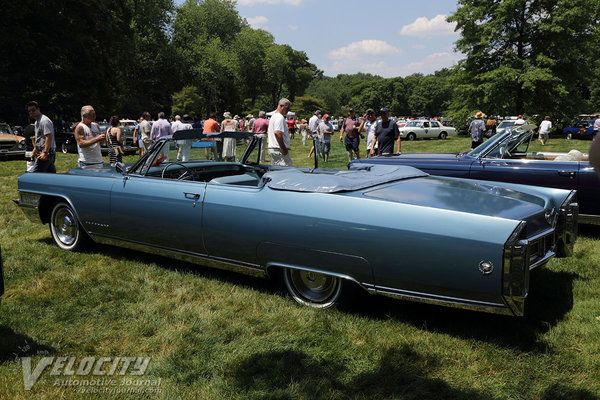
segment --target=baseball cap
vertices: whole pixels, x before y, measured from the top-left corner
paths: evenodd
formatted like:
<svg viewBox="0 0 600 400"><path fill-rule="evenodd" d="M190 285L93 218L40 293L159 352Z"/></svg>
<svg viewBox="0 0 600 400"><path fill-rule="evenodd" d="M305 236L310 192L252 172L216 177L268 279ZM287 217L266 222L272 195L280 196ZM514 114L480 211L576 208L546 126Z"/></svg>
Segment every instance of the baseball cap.
<svg viewBox="0 0 600 400"><path fill-rule="evenodd" d="M384 107L380 109L380 113L385 113L389 112L389 109L385 107Z"/></svg>
<svg viewBox="0 0 600 400"><path fill-rule="evenodd" d="M369 108L366 110L366 114L373 114L376 112L371 108Z"/></svg>
<svg viewBox="0 0 600 400"><path fill-rule="evenodd" d="M353 108L349 108L348 111L348 112L352 112L355 110Z"/></svg>
<svg viewBox="0 0 600 400"><path fill-rule="evenodd" d="M518 118L522 118L522 115L518 115Z"/></svg>
<svg viewBox="0 0 600 400"><path fill-rule="evenodd" d="M315 115L319 114L320 116L321 112L320 110L317 110L314 112L314 116Z"/></svg>
<svg viewBox="0 0 600 400"><path fill-rule="evenodd" d="M323 117L325 119L326 119L330 117L328 114L324 114Z"/></svg>

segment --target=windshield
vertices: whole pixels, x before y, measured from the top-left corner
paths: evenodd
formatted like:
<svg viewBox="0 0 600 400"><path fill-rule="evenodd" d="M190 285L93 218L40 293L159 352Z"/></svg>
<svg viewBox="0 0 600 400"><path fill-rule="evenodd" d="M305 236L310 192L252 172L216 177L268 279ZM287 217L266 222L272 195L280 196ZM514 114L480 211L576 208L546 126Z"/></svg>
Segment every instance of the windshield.
<svg viewBox="0 0 600 400"><path fill-rule="evenodd" d="M13 134L12 130L8 124L0 124L0 133L7 134Z"/></svg>
<svg viewBox="0 0 600 400"><path fill-rule="evenodd" d="M473 157L479 157L484 154L486 158L506 158L510 157L511 153L520 152L518 153L527 152L530 140L532 136L532 130L525 128L515 128L509 132L503 133L498 133L478 147L467 154Z"/></svg>
<svg viewBox="0 0 600 400"><path fill-rule="evenodd" d="M176 164L180 167L196 167L207 163L240 162L245 152L253 140L249 138L244 139L238 138L197 138L181 140L175 140L171 137L163 142L159 142L151 148L148 155L129 172L136 174L165 177L167 170L176 169ZM259 164L259 158L258 145L253 145L251 154L247 159L246 164ZM173 168L168 167L173 164Z"/></svg>
<svg viewBox="0 0 600 400"><path fill-rule="evenodd" d="M509 121L505 120L500 123L497 128L505 128L512 127L515 123L515 121Z"/></svg>

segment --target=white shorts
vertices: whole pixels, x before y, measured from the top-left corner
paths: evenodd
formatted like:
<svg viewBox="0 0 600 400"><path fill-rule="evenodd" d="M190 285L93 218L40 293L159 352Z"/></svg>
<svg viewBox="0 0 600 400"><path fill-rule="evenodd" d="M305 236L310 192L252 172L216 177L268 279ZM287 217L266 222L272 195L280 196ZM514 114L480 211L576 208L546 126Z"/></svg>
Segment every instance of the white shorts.
<svg viewBox="0 0 600 400"><path fill-rule="evenodd" d="M280 149L278 148L269 148L268 150L272 165L283 166L293 166L293 163L289 152L289 150L287 155L283 155Z"/></svg>

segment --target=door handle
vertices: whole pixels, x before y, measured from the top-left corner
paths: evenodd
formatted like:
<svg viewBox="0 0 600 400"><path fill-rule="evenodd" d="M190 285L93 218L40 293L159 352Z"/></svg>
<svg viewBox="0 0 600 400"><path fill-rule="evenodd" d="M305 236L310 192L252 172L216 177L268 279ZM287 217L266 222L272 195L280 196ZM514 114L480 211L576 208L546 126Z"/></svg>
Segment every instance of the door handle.
<svg viewBox="0 0 600 400"><path fill-rule="evenodd" d="M194 208L201 196L201 194L197 193L192 193L184 192L185 199L186 198L192 200L194 200L193 205Z"/></svg>
<svg viewBox="0 0 600 400"><path fill-rule="evenodd" d="M561 176L570 177L568 178L573 179L576 177L576 173L575 171L561 170L560 170L556 172L559 174L557 175Z"/></svg>

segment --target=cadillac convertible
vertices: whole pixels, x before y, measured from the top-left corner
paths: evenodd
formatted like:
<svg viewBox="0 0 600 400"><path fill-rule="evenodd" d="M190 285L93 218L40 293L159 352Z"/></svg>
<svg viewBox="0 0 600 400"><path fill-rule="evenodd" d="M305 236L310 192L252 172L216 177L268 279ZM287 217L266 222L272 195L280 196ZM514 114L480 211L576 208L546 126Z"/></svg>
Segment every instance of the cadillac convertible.
<svg viewBox="0 0 600 400"><path fill-rule="evenodd" d="M530 141L536 136L535 125L524 125L507 132L499 132L474 150L458 153L430 153L404 154L387 157L374 157L367 160L355 160L350 164L355 167L364 163L380 165L401 165L412 166L433 175L466 178L489 181L499 181L571 190L576 190L580 208L579 223L600 224L600 181L594 170L590 165L586 154L573 150L567 153L529 151Z"/></svg>
<svg viewBox="0 0 600 400"><path fill-rule="evenodd" d="M119 163L116 168L74 169L62 174L26 173L19 178L17 203L31 220L49 224L51 236L61 249L73 251L90 241L141 250L217 268L230 269L248 274L276 278L298 303L319 308L332 306L359 287L368 293L510 315L523 316L529 288L530 271L547 263L553 257L571 256L576 236L578 208L575 191L437 177L408 166L358 165L346 171L325 169L282 167L259 163L262 141L249 133L229 132L208 136L197 130L180 131L156 143L137 163L127 167ZM214 139L247 139L248 147L238 143L239 162L207 160Z"/></svg>

